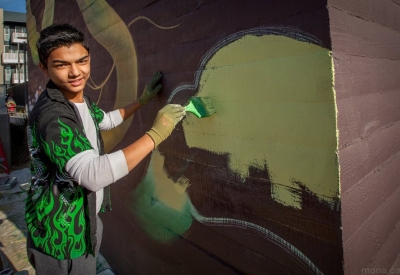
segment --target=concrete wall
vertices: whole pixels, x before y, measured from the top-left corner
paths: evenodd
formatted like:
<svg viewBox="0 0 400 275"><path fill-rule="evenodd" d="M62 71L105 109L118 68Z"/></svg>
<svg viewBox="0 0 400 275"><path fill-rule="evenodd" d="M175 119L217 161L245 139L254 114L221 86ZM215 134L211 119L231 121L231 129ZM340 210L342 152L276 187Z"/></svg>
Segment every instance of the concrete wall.
<svg viewBox="0 0 400 275"><path fill-rule="evenodd" d="M400 269L394 264L399 254L400 240L400 189L399 184L400 168L400 114L399 110L400 102L400 1L396 0L373 1L369 0L343 1L339 0L329 0L328 4L330 19L333 57L335 66L335 88L337 99L339 139L339 151L342 204L343 237L345 274L400 274Z"/></svg>
<svg viewBox="0 0 400 275"><path fill-rule="evenodd" d="M217 114L208 118L198 119L189 114L170 136L127 176L112 186L113 211L101 215L105 226L102 253L118 274L343 274L343 262L337 154L336 116L328 9L325 1L236 1L228 0L206 1L167 1L79 0L75 1L28 1L27 19L30 50L29 100L32 105L48 81L35 66L38 60L34 45L40 30L54 22L70 22L87 34L90 43L92 77L85 92L107 112L138 98L155 70L164 72L162 93L119 128L103 135L108 152L118 150L139 138L150 128L159 109L167 103L185 104L192 95L209 96L217 109Z"/></svg>

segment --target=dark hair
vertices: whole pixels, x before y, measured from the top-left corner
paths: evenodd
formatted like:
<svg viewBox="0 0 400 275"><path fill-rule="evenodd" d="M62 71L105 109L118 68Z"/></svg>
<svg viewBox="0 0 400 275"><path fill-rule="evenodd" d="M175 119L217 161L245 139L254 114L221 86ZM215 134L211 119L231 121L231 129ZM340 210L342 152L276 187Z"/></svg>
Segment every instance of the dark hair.
<svg viewBox="0 0 400 275"><path fill-rule="evenodd" d="M52 51L59 48L64 46L68 47L74 44L80 43L89 53L89 46L85 37L83 33L71 25L67 24L57 24L57 23L47 27L40 32L40 36L36 44L38 52L40 62L47 68L47 60Z"/></svg>

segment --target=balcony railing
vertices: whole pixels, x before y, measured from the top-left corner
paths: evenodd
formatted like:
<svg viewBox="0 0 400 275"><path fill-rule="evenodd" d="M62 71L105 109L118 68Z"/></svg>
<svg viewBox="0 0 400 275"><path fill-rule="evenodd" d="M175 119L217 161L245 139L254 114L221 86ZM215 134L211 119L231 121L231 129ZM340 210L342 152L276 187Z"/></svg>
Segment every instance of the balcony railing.
<svg viewBox="0 0 400 275"><path fill-rule="evenodd" d="M24 73L13 73L12 76L12 84L16 84L23 83L25 82L24 77Z"/></svg>
<svg viewBox="0 0 400 275"><path fill-rule="evenodd" d="M2 53L2 64L24 64L24 60L28 60L27 59L27 55L25 55L25 59L24 58L24 54L25 53L21 52L19 54L19 63L18 60L18 53Z"/></svg>
<svg viewBox="0 0 400 275"><path fill-rule="evenodd" d="M12 43L19 44L26 43L27 39L27 33L17 32L13 32L12 34L11 41Z"/></svg>

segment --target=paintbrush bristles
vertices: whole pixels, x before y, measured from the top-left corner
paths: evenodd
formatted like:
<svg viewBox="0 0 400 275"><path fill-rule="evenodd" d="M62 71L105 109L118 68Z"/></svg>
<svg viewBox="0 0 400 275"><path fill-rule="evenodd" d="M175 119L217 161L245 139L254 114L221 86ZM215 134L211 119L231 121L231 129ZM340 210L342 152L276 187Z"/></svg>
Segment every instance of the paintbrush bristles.
<svg viewBox="0 0 400 275"><path fill-rule="evenodd" d="M212 115L216 113L216 110L212 103L210 98L208 97L194 97L190 98L189 103L186 107L185 105L185 110L194 114L199 118L207 117Z"/></svg>
<svg viewBox="0 0 400 275"><path fill-rule="evenodd" d="M216 113L216 110L213 104L212 103L211 99L208 97L203 97L201 98L203 105L204 108L208 114L208 116L209 116Z"/></svg>

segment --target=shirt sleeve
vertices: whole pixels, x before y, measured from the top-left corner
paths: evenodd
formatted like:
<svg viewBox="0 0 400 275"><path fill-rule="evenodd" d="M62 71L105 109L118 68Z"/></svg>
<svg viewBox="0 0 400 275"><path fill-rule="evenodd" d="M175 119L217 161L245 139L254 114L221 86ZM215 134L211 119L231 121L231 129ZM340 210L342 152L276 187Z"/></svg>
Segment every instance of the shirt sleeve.
<svg viewBox="0 0 400 275"><path fill-rule="evenodd" d="M106 114L103 110L104 115L103 120L99 123L99 127L101 131L102 130L106 131L118 126L119 125L123 122L123 119L119 110L118 109L107 113Z"/></svg>
<svg viewBox="0 0 400 275"><path fill-rule="evenodd" d="M88 150L76 155L67 162L65 169L75 180L79 184L91 191L95 192L115 182L119 179L128 174L129 172L124 153L120 150L113 153L100 156L95 150Z"/></svg>

